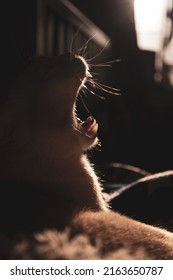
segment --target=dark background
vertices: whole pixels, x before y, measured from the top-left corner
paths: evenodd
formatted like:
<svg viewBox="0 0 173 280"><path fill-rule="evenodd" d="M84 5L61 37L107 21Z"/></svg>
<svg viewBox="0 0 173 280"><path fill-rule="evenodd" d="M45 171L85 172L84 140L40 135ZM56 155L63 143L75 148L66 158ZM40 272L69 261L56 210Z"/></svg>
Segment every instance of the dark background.
<svg viewBox="0 0 173 280"><path fill-rule="evenodd" d="M102 101L95 102L96 112L103 109L104 113L101 119L99 134L102 145L101 152L97 151L93 152L94 156L96 162L111 162L109 161L128 163L145 169L151 172L155 172L169 169L173 169L173 151L172 147L173 139L172 129L173 117L173 90L162 85L155 84L153 79L154 71L154 53L139 50L137 46L134 21L133 4L133 0L90 0L84 1L70 0L76 6L103 30L111 39L112 46L111 55L113 59L121 59L120 63L114 63L111 68L108 80L109 84L121 89L121 96L115 97L109 96L103 105ZM0 32L1 37L0 56L1 73L0 77L1 103L5 99L7 90L11 85L18 74L24 67L28 57L32 57L35 53L35 33L34 31L36 19L35 1L21 1L4 1L1 3Z"/></svg>

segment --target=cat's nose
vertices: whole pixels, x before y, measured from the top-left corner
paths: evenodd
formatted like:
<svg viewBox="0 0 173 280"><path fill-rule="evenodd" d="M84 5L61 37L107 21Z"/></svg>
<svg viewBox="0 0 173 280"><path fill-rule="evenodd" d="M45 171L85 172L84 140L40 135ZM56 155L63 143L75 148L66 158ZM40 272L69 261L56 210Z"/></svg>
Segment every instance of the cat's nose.
<svg viewBox="0 0 173 280"><path fill-rule="evenodd" d="M80 78L84 79L82 78L86 77L89 69L89 67L86 61L83 57L76 55L75 55L74 59L72 59L71 63L73 67L73 68L75 71L80 77Z"/></svg>
<svg viewBox="0 0 173 280"><path fill-rule="evenodd" d="M78 55L75 55L72 53L70 51L59 56L57 59L58 65L62 68L60 69L64 69L67 71L71 71L71 72L76 74L80 79L83 79L88 76L87 75L89 68L89 67L85 59L82 57Z"/></svg>

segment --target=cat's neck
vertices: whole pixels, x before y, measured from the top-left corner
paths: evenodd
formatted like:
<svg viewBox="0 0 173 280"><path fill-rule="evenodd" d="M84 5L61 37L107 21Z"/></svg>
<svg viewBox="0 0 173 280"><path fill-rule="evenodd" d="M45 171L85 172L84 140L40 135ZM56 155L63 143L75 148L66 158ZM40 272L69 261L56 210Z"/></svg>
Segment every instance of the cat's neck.
<svg viewBox="0 0 173 280"><path fill-rule="evenodd" d="M49 153L45 152L41 149L37 155L38 150L34 151L23 151L16 153L11 151L11 155L4 156L3 164L1 165L0 178L29 183L36 184L40 186L45 185L57 196L68 199L66 200L73 202L79 209L92 209L96 211L101 210L106 210L107 208L102 196L102 192L100 183L87 157L81 153L73 154L69 155L67 151L64 151L64 156L62 157L63 153L56 156L56 148L53 150L51 145L52 150L55 154L55 156L49 158ZM5 162L8 158L9 162Z"/></svg>

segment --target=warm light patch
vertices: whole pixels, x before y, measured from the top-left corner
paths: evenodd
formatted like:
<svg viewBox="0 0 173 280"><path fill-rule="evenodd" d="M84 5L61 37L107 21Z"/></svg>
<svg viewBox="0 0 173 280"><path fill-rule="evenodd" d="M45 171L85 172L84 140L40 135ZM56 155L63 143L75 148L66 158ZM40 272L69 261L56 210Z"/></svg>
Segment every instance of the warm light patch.
<svg viewBox="0 0 173 280"><path fill-rule="evenodd" d="M151 51L155 51L155 52L160 50L162 44L162 40L164 32L164 24L166 13L167 4L167 0L135 0L134 5L135 24L136 28L137 36L137 40L139 48L142 49Z"/></svg>

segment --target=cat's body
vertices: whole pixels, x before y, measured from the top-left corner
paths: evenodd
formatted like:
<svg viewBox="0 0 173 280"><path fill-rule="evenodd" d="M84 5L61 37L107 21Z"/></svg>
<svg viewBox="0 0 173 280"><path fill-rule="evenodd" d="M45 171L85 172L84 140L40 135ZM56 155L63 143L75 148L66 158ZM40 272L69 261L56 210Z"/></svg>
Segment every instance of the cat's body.
<svg viewBox="0 0 173 280"><path fill-rule="evenodd" d="M42 188L48 192L53 203L47 204L42 203L42 198L40 194L40 203L37 215L32 219L35 226L28 224L28 229L37 230L52 227L59 229L70 226L73 234L82 233L87 234L92 241L96 238L101 238L103 251L112 250L128 244L131 249L143 246L151 253L152 258L173 259L173 234L132 220L110 210L103 198L99 181L84 152L97 144L97 132L98 126L95 120L90 117L83 121L77 119L76 114L75 102L80 88L84 83L89 73L88 65L83 58L69 54L54 58L38 58L33 61L19 79L1 113L0 120L0 179L6 181L18 182L31 187L33 193L35 184L37 192L42 193ZM32 210L32 200L30 206Z"/></svg>

